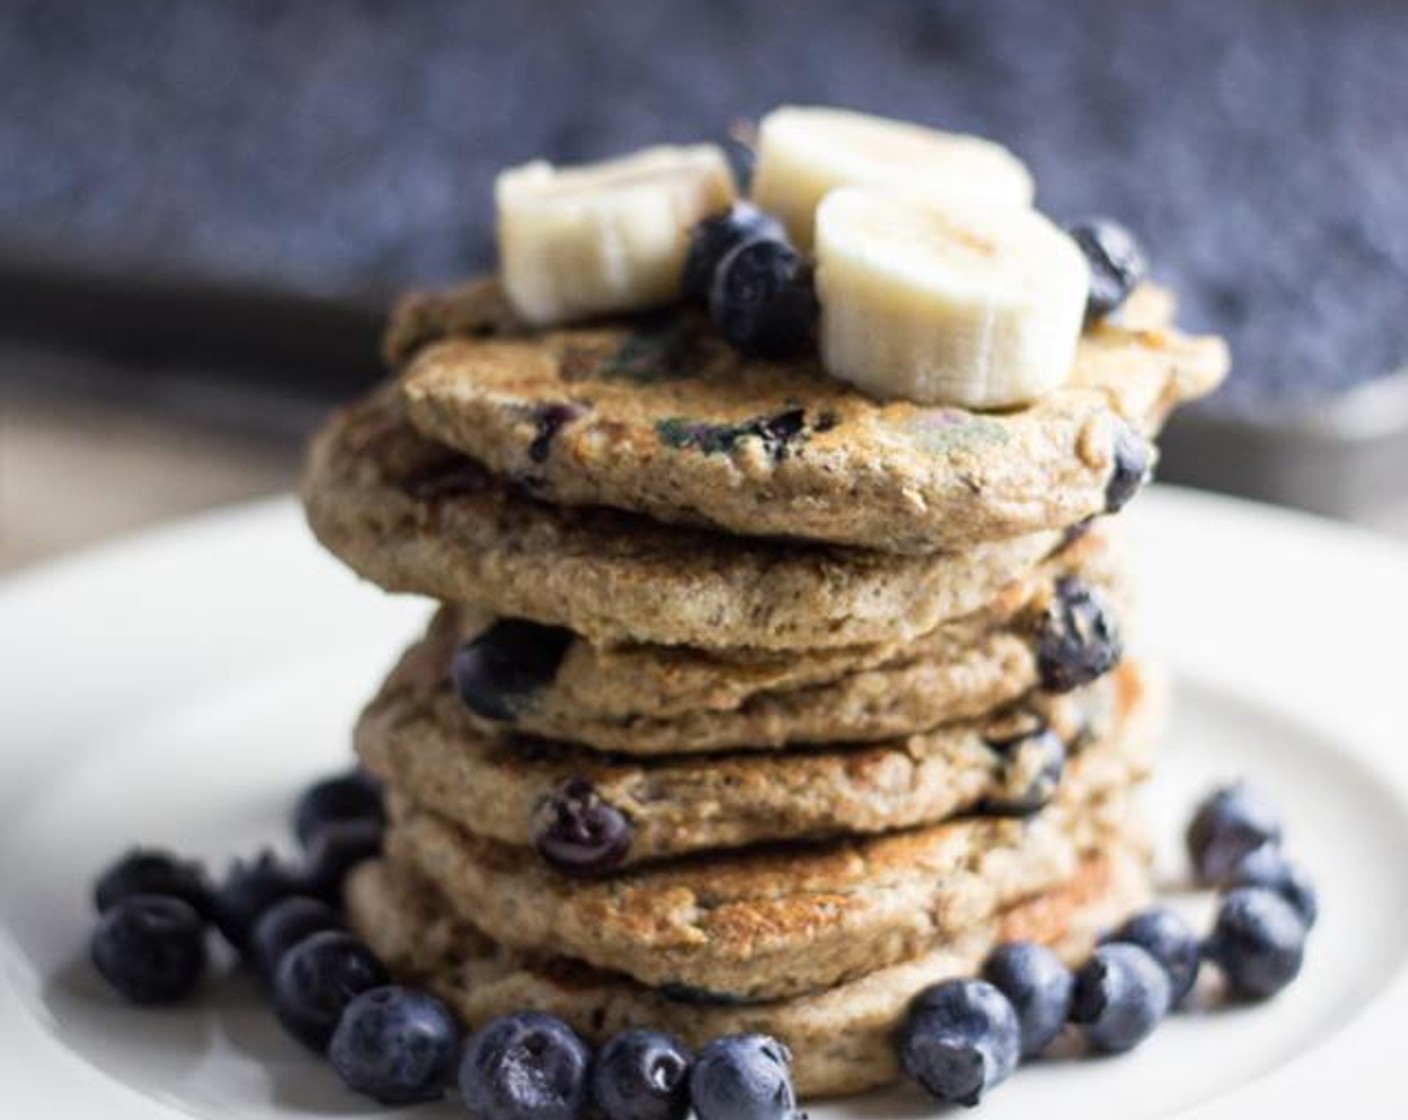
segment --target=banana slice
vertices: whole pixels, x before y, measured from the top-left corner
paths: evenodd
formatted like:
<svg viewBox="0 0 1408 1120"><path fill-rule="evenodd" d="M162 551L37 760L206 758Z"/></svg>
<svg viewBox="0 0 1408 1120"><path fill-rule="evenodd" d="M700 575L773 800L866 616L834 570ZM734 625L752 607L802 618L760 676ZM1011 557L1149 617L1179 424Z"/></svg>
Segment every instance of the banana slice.
<svg viewBox="0 0 1408 1120"><path fill-rule="evenodd" d="M877 396L982 409L1025 404L1051 391L1068 379L1082 326L1089 283L1088 263L1071 238L1035 210L950 203L901 192L859 187L838 189L827 196L818 210L816 250L822 362L829 372Z"/></svg>
<svg viewBox="0 0 1408 1120"><path fill-rule="evenodd" d="M1035 184L1026 166L1004 147L976 136L947 133L908 123L838 109L807 107L782 107L765 116L759 125L758 152L752 194L757 205L781 218L795 243L804 250L812 247L815 210L826 193L837 187L849 185L889 186L945 198L966 199L1025 207L1031 205Z"/></svg>
<svg viewBox="0 0 1408 1120"><path fill-rule="evenodd" d="M501 172L496 182L500 260L504 285L515 310L531 324L545 325L607 313L640 309L665 304L679 297L689 230L697 221L727 208L737 195L734 179L722 151L711 144L685 147L653 147L625 157L582 166L557 168L541 160Z"/></svg>

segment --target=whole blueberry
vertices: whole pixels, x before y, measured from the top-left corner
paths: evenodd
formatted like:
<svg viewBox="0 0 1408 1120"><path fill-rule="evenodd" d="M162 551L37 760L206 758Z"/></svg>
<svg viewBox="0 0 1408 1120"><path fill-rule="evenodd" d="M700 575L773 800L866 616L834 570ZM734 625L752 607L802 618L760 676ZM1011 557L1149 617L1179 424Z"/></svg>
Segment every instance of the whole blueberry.
<svg viewBox="0 0 1408 1120"><path fill-rule="evenodd" d="M1266 843L1253 850L1235 864L1223 884L1226 889L1254 886L1267 888L1281 896L1296 910L1308 930L1313 928L1318 918L1318 893L1312 880L1303 867L1287 858L1277 844Z"/></svg>
<svg viewBox="0 0 1408 1120"><path fill-rule="evenodd" d="M1158 907L1135 914L1105 939L1109 943L1126 943L1139 946L1157 960L1168 976L1170 987L1170 1006L1177 1006L1187 995L1196 981L1201 960L1201 947L1197 936L1185 920L1168 908Z"/></svg>
<svg viewBox="0 0 1408 1120"><path fill-rule="evenodd" d="M439 1099L445 1093L457 1054L458 1034L455 1022L446 1005L426 992L400 986L383 986L361 992L345 1008L328 1045L328 1057L335 1071L348 1087L389 1106Z"/></svg>
<svg viewBox="0 0 1408 1120"><path fill-rule="evenodd" d="M315 834L306 854L302 874L304 888L308 893L333 905L340 905L343 883L348 873L359 863L377 857L381 852L384 827L382 821L372 818L327 822Z"/></svg>
<svg viewBox="0 0 1408 1120"><path fill-rule="evenodd" d="M791 1055L784 1045L772 1037L761 1034L735 1034L713 1040L699 1052L689 1076L689 1099L699 1120L791 1120L796 1110L796 1097L790 1070Z"/></svg>
<svg viewBox="0 0 1408 1120"><path fill-rule="evenodd" d="M1056 581L1051 604L1043 615L1037 631L1036 650L1039 675L1043 689L1053 692L1067 692L1097 679L1115 667L1122 655L1122 640L1117 624L1096 592L1075 577L1062 577Z"/></svg>
<svg viewBox="0 0 1408 1120"><path fill-rule="evenodd" d="M718 264L731 250L746 241L761 237L785 243L786 235L781 222L747 202L737 202L728 210L702 220L691 229L683 274L683 289L686 299L707 300Z"/></svg>
<svg viewBox="0 0 1408 1120"><path fill-rule="evenodd" d="M551 683L574 637L571 631L517 619L503 619L460 647L451 662L450 675L459 696L468 709L485 719L512 723L531 705L539 689Z"/></svg>
<svg viewBox="0 0 1408 1120"><path fill-rule="evenodd" d="M778 239L756 238L735 246L722 258L715 271L709 297L710 318L726 339L744 355L759 358L783 358L799 353L811 343L819 312L811 265L788 244Z"/></svg>
<svg viewBox="0 0 1408 1120"><path fill-rule="evenodd" d="M985 798L981 807L983 812L995 815L1030 816L1047 805L1055 794L1062 778L1067 760L1067 748L1061 737L1047 727L1028 734L1008 740L988 740L989 747L994 750L1002 761L1001 779L1004 789Z"/></svg>
<svg viewBox="0 0 1408 1120"><path fill-rule="evenodd" d="M247 953L254 925L266 910L283 899L304 891L303 878L297 870L278 859L272 852L265 850L249 861L237 860L232 863L215 896L214 905L215 923L228 942L242 953Z"/></svg>
<svg viewBox="0 0 1408 1120"><path fill-rule="evenodd" d="M1128 426L1123 426L1116 439L1114 449L1114 462L1105 490L1105 513L1112 514L1118 512L1128 504L1150 478L1153 462L1153 450L1148 440Z"/></svg>
<svg viewBox="0 0 1408 1120"><path fill-rule="evenodd" d="M1069 1016L1074 980L1071 972L1050 948L1031 941L1017 941L1001 945L991 953L984 965L982 977L1006 997L1017 1015L1021 1038L1021 1057L1030 1057L1040 1052L1059 1035Z"/></svg>
<svg viewBox="0 0 1408 1120"><path fill-rule="evenodd" d="M367 820L385 823L384 792L379 779L359 769L320 781L309 787L296 802L293 813L293 830L300 844L306 848L311 844L316 834L328 823Z"/></svg>
<svg viewBox="0 0 1408 1120"><path fill-rule="evenodd" d="M112 903L103 912L91 938L91 958L99 973L125 998L140 1004L167 1004L186 997L199 983L206 966L205 922L199 913L186 902L173 896L130 894Z"/></svg>
<svg viewBox="0 0 1408 1120"><path fill-rule="evenodd" d="M628 851L635 831L629 820L619 809L600 798L593 787L583 779L570 779L543 801L535 817L533 831L535 846L544 859L560 870L571 872L591 872L605 870L619 863Z"/></svg>
<svg viewBox="0 0 1408 1120"><path fill-rule="evenodd" d="M468 1039L459 1069L458 1082L463 1101L470 1113L481 1120L580 1120L589 1100L590 1051L578 1035L560 1018L537 1012L526 1012L493 1019Z"/></svg>
<svg viewBox="0 0 1408 1120"><path fill-rule="evenodd" d="M324 1052L341 1015L347 1006L358 994L388 983L387 971L368 948L352 934L337 930L325 930L308 935L283 954L274 973L273 1004L276 1015L289 1033L315 1051Z"/></svg>
<svg viewBox="0 0 1408 1120"><path fill-rule="evenodd" d="M214 911L213 888L202 865L162 850L137 847L130 850L101 874L95 884L94 901L98 912L105 912L120 899L136 894L153 894L180 898L205 918L210 918Z"/></svg>
<svg viewBox="0 0 1408 1120"><path fill-rule="evenodd" d="M984 1094L1011 1076L1021 1057L1021 1028L1016 1009L994 984L982 980L954 979L940 982L919 994L911 1005L901 1027L898 1040L900 1064L905 1073L935 1097L944 1102L976 1105Z"/></svg>
<svg viewBox="0 0 1408 1120"><path fill-rule="evenodd" d="M1079 1025L1090 1044L1100 1051L1119 1053L1132 1049L1148 1037L1167 1013L1171 1004L1171 986L1165 969L1150 953L1134 944L1111 943L1097 946L1089 961L1076 972L1070 1019Z"/></svg>
<svg viewBox="0 0 1408 1120"><path fill-rule="evenodd" d="M250 957L259 973L272 983L279 962L287 951L312 933L344 928L337 912L321 900L307 896L295 895L281 900L262 914L253 927L250 942Z"/></svg>
<svg viewBox="0 0 1408 1120"><path fill-rule="evenodd" d="M592 1069L592 1097L606 1120L685 1120L690 1108L689 1079L693 1056L680 1040L671 1035L651 1030L628 1030L614 1037L599 1051Z"/></svg>
<svg viewBox="0 0 1408 1120"><path fill-rule="evenodd" d="M1307 928L1293 906L1273 890L1257 887L1242 887L1229 892L1221 902L1213 930L1204 946L1205 955L1220 968L1233 997L1248 1000L1263 1000L1278 993L1297 977L1302 967Z"/></svg>
<svg viewBox="0 0 1408 1120"><path fill-rule="evenodd" d="M1252 852L1263 845L1279 843L1282 831L1279 816L1269 802L1242 782L1215 790L1200 804L1188 828L1186 836L1187 848L1198 880L1205 885L1216 886L1226 882L1236 866Z"/></svg>
<svg viewBox="0 0 1408 1120"><path fill-rule="evenodd" d="M1071 224L1066 229L1087 259L1090 269L1090 286L1087 304L1087 320L1103 318L1118 308L1148 272L1146 257L1136 238L1126 227L1110 219L1096 218Z"/></svg>

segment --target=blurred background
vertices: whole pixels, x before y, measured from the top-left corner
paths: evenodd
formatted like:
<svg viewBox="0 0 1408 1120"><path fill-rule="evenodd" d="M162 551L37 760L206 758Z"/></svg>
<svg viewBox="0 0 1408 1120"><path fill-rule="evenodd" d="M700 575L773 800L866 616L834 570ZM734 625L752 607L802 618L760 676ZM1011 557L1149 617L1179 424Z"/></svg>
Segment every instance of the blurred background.
<svg viewBox="0 0 1408 1120"><path fill-rule="evenodd" d="M1180 420L1167 439L1163 478L1297 505L1408 535L1408 3L1386 0L892 0L868 5L838 0L510 0L337 0L0 0L0 569L165 517L289 487L297 476L300 441L325 410L379 377L375 340L387 301L404 288L445 285L492 264L491 180L500 166L540 156L567 162L608 156L647 142L718 137L782 101L835 103L991 136L1013 147L1037 172L1040 205L1060 220L1104 213L1130 224L1148 244L1157 278L1178 290L1187 324L1229 335L1237 370L1223 393Z"/></svg>

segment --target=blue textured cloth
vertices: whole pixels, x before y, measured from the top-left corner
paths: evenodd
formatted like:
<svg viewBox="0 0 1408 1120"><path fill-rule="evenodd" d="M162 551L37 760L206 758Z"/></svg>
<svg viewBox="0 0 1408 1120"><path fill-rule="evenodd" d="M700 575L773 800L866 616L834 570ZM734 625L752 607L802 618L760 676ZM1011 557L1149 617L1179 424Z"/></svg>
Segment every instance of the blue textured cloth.
<svg viewBox="0 0 1408 1120"><path fill-rule="evenodd" d="M1062 219L1100 211L1127 221L1148 242L1158 273L1178 287L1193 321L1231 334L1239 368L1221 406L1233 410L1263 398L1303 400L1386 371L1408 356L1408 5L1388 0L975 0L956 2L809 0L516 0L504 3L253 0L6 0L0 7L0 252L25 249L258 284L340 299L380 299L405 285L445 283L490 261L491 180L498 166L539 155L566 160L600 157L649 141L709 137L782 101L828 101L989 134L1010 144L1036 169L1043 206Z"/></svg>

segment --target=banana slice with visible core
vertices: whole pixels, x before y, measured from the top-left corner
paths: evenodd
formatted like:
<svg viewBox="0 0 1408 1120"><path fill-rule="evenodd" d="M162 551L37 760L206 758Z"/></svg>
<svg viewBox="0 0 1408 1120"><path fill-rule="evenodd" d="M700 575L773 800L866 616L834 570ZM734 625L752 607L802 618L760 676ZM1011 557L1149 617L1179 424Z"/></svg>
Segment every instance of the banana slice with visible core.
<svg viewBox="0 0 1408 1120"><path fill-rule="evenodd" d="M622 158L562 169L540 161L502 171L495 184L500 258L504 286L516 312L533 325L548 325L601 314L655 307L679 298L689 230L698 221L727 208L736 196L735 182L723 152L712 144L682 147L653 147Z"/></svg>
<svg viewBox="0 0 1408 1120"><path fill-rule="evenodd" d="M782 107L765 116L759 124L757 161L751 195L759 207L781 218L798 247L811 249L815 212L823 197L838 186L859 185L893 187L942 198L1027 207L1034 197L1034 182L1026 166L1004 147L979 137L943 132L917 125L838 109L811 107Z"/></svg>
<svg viewBox="0 0 1408 1120"><path fill-rule="evenodd" d="M827 371L875 395L974 408L998 408L1030 402L1061 385L1069 376L1083 323L1089 280L1088 263L1072 239L1036 210L943 202L902 192L859 187L835 190L822 201L816 220L817 291L821 306L821 356Z"/></svg>

